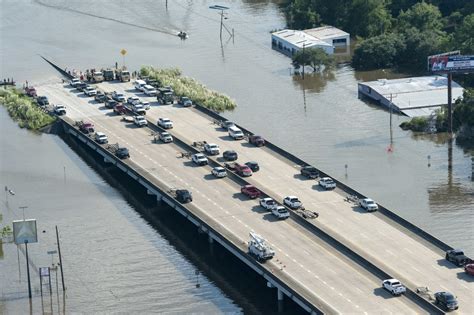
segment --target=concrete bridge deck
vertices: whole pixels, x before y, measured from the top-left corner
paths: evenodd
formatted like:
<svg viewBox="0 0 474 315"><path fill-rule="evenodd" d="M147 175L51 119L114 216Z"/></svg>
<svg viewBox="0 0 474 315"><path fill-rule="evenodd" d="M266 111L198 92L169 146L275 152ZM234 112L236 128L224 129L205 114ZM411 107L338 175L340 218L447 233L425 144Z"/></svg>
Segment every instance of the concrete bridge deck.
<svg viewBox="0 0 474 315"><path fill-rule="evenodd" d="M327 304L333 312L350 313L378 313L382 312L399 313L418 313L423 311L406 298L391 298L389 294L380 289L380 280L342 255L291 220L281 222L275 221L271 215L260 210L256 201L247 200L240 195L238 184L229 179L218 180L211 177L209 167L194 167L190 161L176 158L176 153L182 150L174 144L155 144L151 142L150 130L123 123L101 104L96 104L92 99L74 95L59 83L37 88L41 93L49 96L52 102L66 105L70 119L93 121L97 130L105 132L109 137L111 143L119 142L130 149L133 161L171 187L186 187L192 191L195 197L194 203L209 219L222 226L243 243L247 242L249 230L253 230L267 238L277 251L275 258L266 264L267 268L283 273L289 281L314 298L315 304ZM233 149L239 153L239 161L258 161L262 169L248 180L279 201L286 195L297 195L308 209L318 211L320 215L315 224L382 269L411 287L427 286L434 291L448 290L456 294L460 302L460 312L472 313L473 307L473 283L459 269L445 262L441 250L407 231L378 213L368 214L346 202L340 191L321 191L314 181L299 178L299 169L289 160L266 148L257 148L240 141L233 141L220 128L213 124L211 118L194 109L170 105L156 105L154 98L139 96L150 101L152 108L147 114L147 118L155 121L160 117L170 117L176 124L171 133L188 143L205 140L219 144L222 150ZM98 86L105 91L118 90L130 95L136 93L130 83L103 83Z"/></svg>

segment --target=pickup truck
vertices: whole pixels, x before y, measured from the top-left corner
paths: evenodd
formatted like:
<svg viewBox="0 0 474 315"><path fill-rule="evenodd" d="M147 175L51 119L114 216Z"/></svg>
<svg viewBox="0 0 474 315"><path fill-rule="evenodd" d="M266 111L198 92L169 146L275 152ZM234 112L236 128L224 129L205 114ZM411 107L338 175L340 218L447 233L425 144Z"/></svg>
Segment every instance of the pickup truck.
<svg viewBox="0 0 474 315"><path fill-rule="evenodd" d="M241 187L241 193L253 199L257 198L261 196L261 192L253 185L246 185Z"/></svg>
<svg viewBox="0 0 474 315"><path fill-rule="evenodd" d="M91 97L91 96L95 96L97 94L97 90L91 86L87 86L84 90L85 91L83 91L85 95Z"/></svg>
<svg viewBox="0 0 474 315"><path fill-rule="evenodd" d="M251 176L253 172L252 171L247 165L243 164L235 163L233 166L236 173L241 176L246 177Z"/></svg>
<svg viewBox="0 0 474 315"><path fill-rule="evenodd" d="M131 106L132 111L138 115L146 115L146 111L142 104L140 103L136 103L132 105Z"/></svg>
<svg viewBox="0 0 474 315"><path fill-rule="evenodd" d="M207 143L204 145L204 149L207 154L212 155L218 155L220 153L220 149L218 145L213 143Z"/></svg>
<svg viewBox="0 0 474 315"><path fill-rule="evenodd" d="M127 148L123 147L120 147L116 150L115 155L121 159L130 158L129 150Z"/></svg>
<svg viewBox="0 0 474 315"><path fill-rule="evenodd" d="M72 87L76 87L76 85L82 82L79 78L74 78L69 81L69 85Z"/></svg>
<svg viewBox="0 0 474 315"><path fill-rule="evenodd" d="M262 198L259 202L260 206L265 209L267 210L271 210L276 207L277 207L277 203L272 198L268 198Z"/></svg>
<svg viewBox="0 0 474 315"><path fill-rule="evenodd" d="M319 174L316 168L312 166L305 166L301 168L300 173L303 176L311 179L315 179L315 178L319 177Z"/></svg>
<svg viewBox="0 0 474 315"><path fill-rule="evenodd" d="M122 103L126 101L125 96L121 93L119 93L115 91L112 94L112 98L118 102L122 102Z"/></svg>
<svg viewBox="0 0 474 315"><path fill-rule="evenodd" d="M165 129L169 129L173 128L173 122L168 118L159 118L158 123L159 126Z"/></svg>
<svg viewBox="0 0 474 315"><path fill-rule="evenodd" d="M94 100L99 103L105 103L107 99L107 95L106 97L105 93L101 92L96 92L98 93L94 96Z"/></svg>
<svg viewBox="0 0 474 315"><path fill-rule="evenodd" d="M49 105L49 101L47 97L45 96L39 96L36 100L39 106L45 106Z"/></svg>
<svg viewBox="0 0 474 315"><path fill-rule="evenodd" d="M147 121L144 116L138 115L139 116L134 116L134 124L139 127L147 126L148 125Z"/></svg>
<svg viewBox="0 0 474 315"><path fill-rule="evenodd" d="M127 103L131 105L135 104L140 103L140 99L139 98L135 96L130 96L132 97L128 97L127 102Z"/></svg>
<svg viewBox="0 0 474 315"><path fill-rule="evenodd" d="M66 113L66 109L64 105L59 105L59 104L54 107L54 112L58 115L65 115Z"/></svg>
<svg viewBox="0 0 474 315"><path fill-rule="evenodd" d="M271 210L272 214L279 219L285 219L289 218L290 215L288 211L285 207L281 206L277 206Z"/></svg>
<svg viewBox="0 0 474 315"><path fill-rule="evenodd" d="M225 168L218 166L219 167L214 167L211 172L212 174L213 175L218 178L223 178L227 176L227 172Z"/></svg>
<svg viewBox="0 0 474 315"><path fill-rule="evenodd" d="M258 135L252 135L250 136L249 137L249 141L250 143L256 145L254 146L260 147L265 145L265 141L264 138Z"/></svg>
<svg viewBox="0 0 474 315"><path fill-rule="evenodd" d="M301 201L295 196L288 196L283 199L283 204L287 206L292 209L299 209L302 205Z"/></svg>
<svg viewBox="0 0 474 315"><path fill-rule="evenodd" d="M85 134L93 133L94 131L94 125L92 123L88 122L79 122L79 127L80 131L84 133Z"/></svg>
<svg viewBox="0 0 474 315"><path fill-rule="evenodd" d="M327 190L331 189L335 189L336 188L336 184L331 178L327 177L324 177L319 180L319 185Z"/></svg>
<svg viewBox="0 0 474 315"><path fill-rule="evenodd" d="M184 107L188 107L192 106L192 101L187 97L180 97L179 102L178 100L178 104L179 104Z"/></svg>
<svg viewBox="0 0 474 315"><path fill-rule="evenodd" d="M192 162L200 166L206 165L208 164L208 160L206 156L204 154L200 153L197 153L192 155Z"/></svg>
<svg viewBox="0 0 474 315"><path fill-rule="evenodd" d="M463 251L458 249L452 249L454 250L449 250L446 252L445 259L449 261L460 267L464 265L470 261L470 259L466 256L465 256Z"/></svg>
<svg viewBox="0 0 474 315"><path fill-rule="evenodd" d="M364 198L359 201L360 206L366 210L368 212L373 212L378 210L378 206L372 199L368 198Z"/></svg>
<svg viewBox="0 0 474 315"><path fill-rule="evenodd" d="M118 115L124 115L126 113L126 109L125 109L124 105L117 103L116 104L113 108L114 113L116 113Z"/></svg>
<svg viewBox="0 0 474 315"><path fill-rule="evenodd" d="M166 132L162 132L159 134L159 138L162 142L167 143L173 142L173 138L170 133Z"/></svg>
<svg viewBox="0 0 474 315"><path fill-rule="evenodd" d="M108 138L106 134L102 132L96 132L95 135L95 141L101 144L107 144L108 142Z"/></svg>
<svg viewBox="0 0 474 315"><path fill-rule="evenodd" d="M395 279L386 279L388 280L384 280L382 283L383 288L387 290L393 294L395 296L400 295L406 292L406 287L401 284L399 280Z"/></svg>

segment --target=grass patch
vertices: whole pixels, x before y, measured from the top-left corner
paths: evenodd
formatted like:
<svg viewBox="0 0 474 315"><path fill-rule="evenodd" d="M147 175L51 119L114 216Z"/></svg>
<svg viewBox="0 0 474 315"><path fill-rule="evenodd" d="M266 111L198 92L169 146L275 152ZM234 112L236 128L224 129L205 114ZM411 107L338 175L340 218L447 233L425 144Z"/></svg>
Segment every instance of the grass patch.
<svg viewBox="0 0 474 315"><path fill-rule="evenodd" d="M209 89L202 84L191 78L187 77L181 76L181 72L178 68L160 69L156 69L150 66L142 67L140 71L141 76L146 76L156 80L159 82L160 86L171 86L177 96L184 96L188 97L196 103L202 106L215 111L220 112L228 110L233 110L236 106L236 102L225 95Z"/></svg>
<svg viewBox="0 0 474 315"><path fill-rule="evenodd" d="M49 115L41 110L37 105L34 100L27 96L20 90L15 88L10 87L5 89L0 89L0 104L6 107L9 114L12 119L17 122L20 127L32 130L38 130L54 122L56 118Z"/></svg>
<svg viewBox="0 0 474 315"><path fill-rule="evenodd" d="M415 117L408 121L404 122L400 124L400 127L404 130L411 130L417 132L425 132L428 126L428 118L424 117Z"/></svg>

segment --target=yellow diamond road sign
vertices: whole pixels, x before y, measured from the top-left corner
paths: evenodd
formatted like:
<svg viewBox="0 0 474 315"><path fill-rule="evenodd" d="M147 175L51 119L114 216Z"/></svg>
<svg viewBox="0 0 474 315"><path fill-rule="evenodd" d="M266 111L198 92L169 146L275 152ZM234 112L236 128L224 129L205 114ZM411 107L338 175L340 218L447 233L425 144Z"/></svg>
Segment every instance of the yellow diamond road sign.
<svg viewBox="0 0 474 315"><path fill-rule="evenodd" d="M124 49L123 48L120 52L123 56L127 54L127 51Z"/></svg>

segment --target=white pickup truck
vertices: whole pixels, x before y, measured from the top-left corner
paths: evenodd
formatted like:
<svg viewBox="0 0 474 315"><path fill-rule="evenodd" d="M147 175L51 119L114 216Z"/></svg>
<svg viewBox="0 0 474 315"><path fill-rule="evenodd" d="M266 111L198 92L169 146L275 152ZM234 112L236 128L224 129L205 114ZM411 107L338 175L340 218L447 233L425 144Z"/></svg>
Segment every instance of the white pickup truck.
<svg viewBox="0 0 474 315"><path fill-rule="evenodd" d="M135 125L137 125L139 127L147 126L148 125L147 121L144 116L138 115L139 116L134 116L134 121Z"/></svg>
<svg viewBox="0 0 474 315"><path fill-rule="evenodd" d="M207 143L204 145L204 149L207 154L212 155L218 155L220 153L220 149L218 145L213 143Z"/></svg>
<svg viewBox="0 0 474 315"><path fill-rule="evenodd" d="M319 180L319 185L325 189L327 190L331 189L335 189L336 188L336 184L331 178L327 177L324 177Z"/></svg>
<svg viewBox="0 0 474 315"><path fill-rule="evenodd" d="M173 128L173 122L168 118L159 118L158 123L159 126L165 129L169 129Z"/></svg>
<svg viewBox="0 0 474 315"><path fill-rule="evenodd" d="M66 113L66 109L64 105L59 105L59 104L55 106L54 109L55 114L60 115L65 115Z"/></svg>
<svg viewBox="0 0 474 315"><path fill-rule="evenodd" d="M406 292L406 290L405 286L402 285L399 280L395 279L387 279L382 282L383 287L394 295L400 295Z"/></svg>
<svg viewBox="0 0 474 315"><path fill-rule="evenodd" d="M141 103L136 103L131 105L132 111L138 115L146 115L146 113L145 109Z"/></svg>
<svg viewBox="0 0 474 315"><path fill-rule="evenodd" d="M277 206L271 210L272 214L279 219L285 219L289 218L290 215L288 211L285 207L281 206Z"/></svg>
<svg viewBox="0 0 474 315"><path fill-rule="evenodd" d="M369 198L364 198L366 199L361 199L359 202L361 207L365 209L365 210L369 212L373 212L378 210L378 206L373 200Z"/></svg>
<svg viewBox="0 0 474 315"><path fill-rule="evenodd" d="M261 207L262 207L267 210L271 210L277 207L277 203L271 198L267 198L269 197L265 198L262 198L259 203Z"/></svg>
<svg viewBox="0 0 474 315"><path fill-rule="evenodd" d="M288 196L283 199L283 204L287 206L292 209L299 209L302 205L301 201L295 196Z"/></svg>

